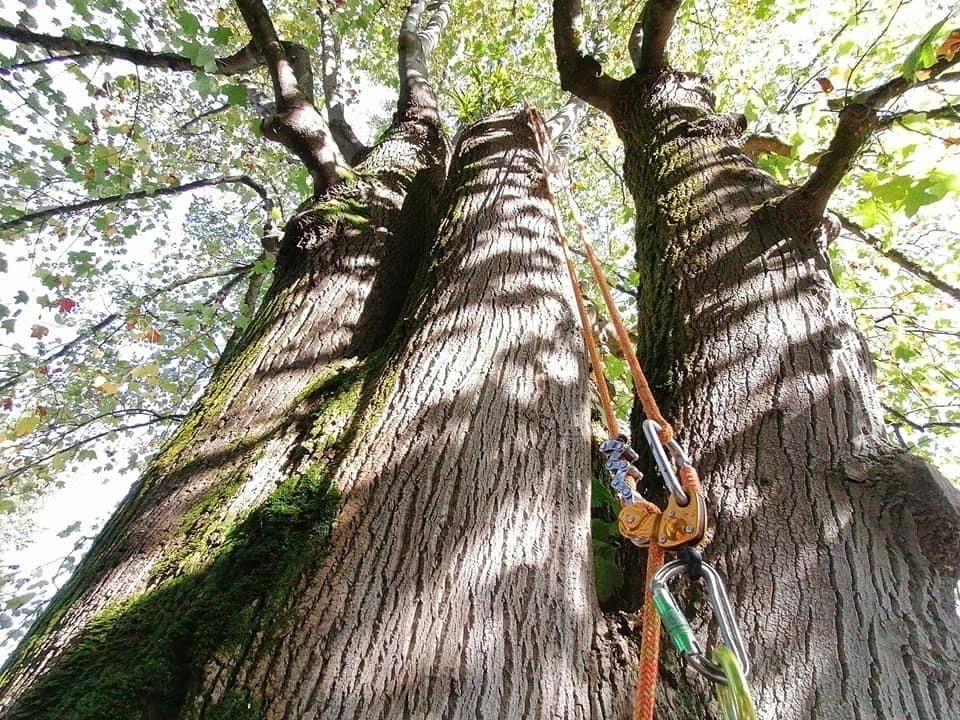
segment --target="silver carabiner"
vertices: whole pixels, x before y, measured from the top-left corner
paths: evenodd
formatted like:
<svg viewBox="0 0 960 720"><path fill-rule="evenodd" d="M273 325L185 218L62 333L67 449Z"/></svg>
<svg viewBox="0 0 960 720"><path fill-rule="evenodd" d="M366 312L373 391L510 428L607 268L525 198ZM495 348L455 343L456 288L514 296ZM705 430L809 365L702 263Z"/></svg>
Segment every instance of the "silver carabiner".
<svg viewBox="0 0 960 720"><path fill-rule="evenodd" d="M654 603L665 629L677 651L685 655L691 666L715 683L726 684L726 676L724 670L707 658L688 621L679 608L668 586L669 581L687 569L687 562L681 559L666 563L655 575L650 584ZM708 599L719 628L722 641L733 652L741 666L745 678L750 673L750 663L740 631L721 577L711 565L703 561L701 565L706 586Z"/></svg>
<svg viewBox="0 0 960 720"><path fill-rule="evenodd" d="M678 468L692 465L690 458L676 440L671 439L665 448L658 433L663 429L656 421L649 419L642 422L642 430L666 486L679 504L684 507L689 501L689 497L683 488L671 464L675 462ZM672 460L667 454L667 449L669 449Z"/></svg>

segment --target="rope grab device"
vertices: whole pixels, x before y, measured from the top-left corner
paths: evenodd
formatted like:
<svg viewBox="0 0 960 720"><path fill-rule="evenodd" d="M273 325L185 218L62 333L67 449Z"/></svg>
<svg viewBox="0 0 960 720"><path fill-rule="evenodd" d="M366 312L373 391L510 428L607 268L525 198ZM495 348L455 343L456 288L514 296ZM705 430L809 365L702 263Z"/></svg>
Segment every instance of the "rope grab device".
<svg viewBox="0 0 960 720"><path fill-rule="evenodd" d="M756 711L747 684L750 662L722 577L700 554L709 523L700 480L690 458L675 437L674 430L660 412L611 293L605 274L591 243L569 183L560 182L584 252L605 305L632 378L635 393L647 419L642 424L643 435L670 496L664 509L645 499L636 487L643 475L633 463L640 457L619 425L607 385L599 347L587 314L586 306L548 175L547 192L553 209L580 319L583 339L589 358L609 438L599 446L611 478L610 484L621 505L618 520L619 532L636 546L647 549L647 558L640 654L633 720L652 720L658 674L661 621L676 650L686 657L688 664L712 682L724 720L756 720ZM669 581L685 572L693 581L703 579L721 641L708 657L669 589ZM547 172L558 178L562 162L548 162L550 144L541 122L533 121ZM680 552L682 557L665 563L665 552Z"/></svg>

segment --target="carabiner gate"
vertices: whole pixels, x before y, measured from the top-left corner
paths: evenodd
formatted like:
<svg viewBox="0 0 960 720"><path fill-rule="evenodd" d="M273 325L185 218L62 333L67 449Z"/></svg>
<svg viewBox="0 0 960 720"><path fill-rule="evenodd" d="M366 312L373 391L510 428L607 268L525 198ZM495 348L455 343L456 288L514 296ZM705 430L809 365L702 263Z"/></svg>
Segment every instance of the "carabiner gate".
<svg viewBox="0 0 960 720"><path fill-rule="evenodd" d="M665 564L656 574L650 584L654 603L665 629L678 652L686 656L691 666L715 683L726 684L726 674L722 668L708 659L686 618L680 610L668 586L669 581L687 569L687 563L683 560L674 560ZM702 576L706 584L707 596L719 628L722 641L733 653L742 668L744 677L749 676L750 666L743 640L722 579L715 569L707 563L702 562Z"/></svg>
<svg viewBox="0 0 960 720"><path fill-rule="evenodd" d="M672 466L674 462L678 468L692 465L690 458L675 439L671 439L665 447L659 435L662 428L656 421L649 419L642 422L642 430L666 486L680 506L685 506L689 501L689 496L678 479L677 475ZM666 454L669 448L670 457Z"/></svg>

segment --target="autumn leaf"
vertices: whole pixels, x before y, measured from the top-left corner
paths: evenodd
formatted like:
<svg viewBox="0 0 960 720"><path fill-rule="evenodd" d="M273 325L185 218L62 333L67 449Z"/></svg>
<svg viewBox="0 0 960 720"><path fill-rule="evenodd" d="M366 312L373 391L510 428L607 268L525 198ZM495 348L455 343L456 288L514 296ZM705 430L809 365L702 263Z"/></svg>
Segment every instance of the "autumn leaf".
<svg viewBox="0 0 960 720"><path fill-rule="evenodd" d="M14 427L14 435L17 437L22 437L34 431L40 423L41 418L35 415L25 415L18 420Z"/></svg>
<svg viewBox="0 0 960 720"><path fill-rule="evenodd" d="M952 61L957 53L960 52L960 29L955 29L950 31L948 36L936 50L936 56L939 58L944 58L949 61Z"/></svg>
<svg viewBox="0 0 960 720"><path fill-rule="evenodd" d="M158 330L151 326L144 333L144 338L147 342L154 343L160 343L162 338L161 334Z"/></svg>
<svg viewBox="0 0 960 720"><path fill-rule="evenodd" d="M5 397L0 399L0 409L7 411L11 411L13 407L13 401L12 397Z"/></svg>
<svg viewBox="0 0 960 720"><path fill-rule="evenodd" d="M834 90L834 85L828 78L824 77L817 77L816 81L823 92L828 93Z"/></svg>
<svg viewBox="0 0 960 720"><path fill-rule="evenodd" d="M32 326L31 331L30 338L42 339L49 334L49 329L42 325L37 324Z"/></svg>
<svg viewBox="0 0 960 720"><path fill-rule="evenodd" d="M65 314L72 312L78 305L77 301L67 297L61 297L56 302L59 312Z"/></svg>
<svg viewBox="0 0 960 720"><path fill-rule="evenodd" d="M134 367L130 372L130 376L137 378L146 378L155 377L159 374L159 369L156 363L150 363Z"/></svg>
<svg viewBox="0 0 960 720"><path fill-rule="evenodd" d="M39 405L35 407L35 415L41 419L45 417L48 412L46 407Z"/></svg>

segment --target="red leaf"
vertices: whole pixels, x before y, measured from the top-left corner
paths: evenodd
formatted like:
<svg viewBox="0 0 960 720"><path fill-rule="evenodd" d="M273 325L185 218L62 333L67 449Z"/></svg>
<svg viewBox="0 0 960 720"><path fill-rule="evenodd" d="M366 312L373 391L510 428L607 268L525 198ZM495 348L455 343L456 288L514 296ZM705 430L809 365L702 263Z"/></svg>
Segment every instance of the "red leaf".
<svg viewBox="0 0 960 720"><path fill-rule="evenodd" d="M56 302L59 312L64 314L72 312L77 306L77 301L67 297L61 297Z"/></svg>
<svg viewBox="0 0 960 720"><path fill-rule="evenodd" d="M816 81L820 87L823 92L828 93L834 90L834 87L831 81L827 78L823 77L818 77Z"/></svg>
<svg viewBox="0 0 960 720"><path fill-rule="evenodd" d="M13 406L13 401L12 397L5 397L0 399L0 409L7 411L12 410Z"/></svg>

